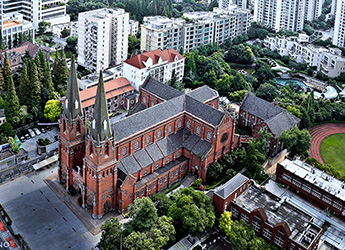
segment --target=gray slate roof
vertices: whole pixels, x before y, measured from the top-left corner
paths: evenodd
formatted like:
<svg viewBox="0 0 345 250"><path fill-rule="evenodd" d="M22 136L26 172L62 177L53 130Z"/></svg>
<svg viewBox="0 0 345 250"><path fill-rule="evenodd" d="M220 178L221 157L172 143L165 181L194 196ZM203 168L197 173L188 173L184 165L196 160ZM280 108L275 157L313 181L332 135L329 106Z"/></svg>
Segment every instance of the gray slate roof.
<svg viewBox="0 0 345 250"><path fill-rule="evenodd" d="M188 150L190 151L200 139L200 137L194 134L190 135L184 142L184 147Z"/></svg>
<svg viewBox="0 0 345 250"><path fill-rule="evenodd" d="M153 160L155 162L163 158L164 158L164 156L158 147L157 144L153 143L155 144L151 144L145 147L146 150Z"/></svg>
<svg viewBox="0 0 345 250"><path fill-rule="evenodd" d="M141 149L141 150L134 152L134 155L136 159L143 168L144 168L149 165L153 163L153 161L145 150L146 149Z"/></svg>
<svg viewBox="0 0 345 250"><path fill-rule="evenodd" d="M262 119L267 125L275 138L279 138L283 131L292 129L295 126L300 122L300 119L295 116L284 109L274 104L257 97L250 93L248 93L242 102L241 109L254 115Z"/></svg>
<svg viewBox="0 0 345 250"><path fill-rule="evenodd" d="M158 96L165 100L169 100L178 96L184 95L183 94L183 93L175 89L174 88L160 82L155 79L150 77L150 78L146 80L146 81L141 87Z"/></svg>
<svg viewBox="0 0 345 250"><path fill-rule="evenodd" d="M132 155L126 157L121 159L119 162L123 167L123 168L120 167L121 170L126 173L132 174L136 173L141 170L141 168L137 161L135 159Z"/></svg>
<svg viewBox="0 0 345 250"><path fill-rule="evenodd" d="M182 142L180 137L176 134L172 134L167 137L161 140L157 141L157 144L161 150L164 156L166 156L176 151L182 147Z"/></svg>
<svg viewBox="0 0 345 250"><path fill-rule="evenodd" d="M204 103L209 100L219 96L218 92L217 91L212 89L206 85L205 85L190 91L192 92L187 93L187 95L199 101Z"/></svg>
<svg viewBox="0 0 345 250"><path fill-rule="evenodd" d="M215 194L216 194L222 198L224 199L226 198L233 193L233 192L247 181L250 179L240 173L239 173L223 185L216 190Z"/></svg>
<svg viewBox="0 0 345 250"><path fill-rule="evenodd" d="M209 142L205 140L199 140L199 142L193 147L192 152L197 155L203 155L211 148L212 144Z"/></svg>

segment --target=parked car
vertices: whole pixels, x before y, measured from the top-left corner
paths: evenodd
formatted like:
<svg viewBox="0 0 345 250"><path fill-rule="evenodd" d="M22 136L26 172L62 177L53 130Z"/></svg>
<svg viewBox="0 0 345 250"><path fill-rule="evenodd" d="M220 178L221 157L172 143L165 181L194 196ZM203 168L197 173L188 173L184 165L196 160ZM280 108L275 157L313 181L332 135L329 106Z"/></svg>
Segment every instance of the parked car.
<svg viewBox="0 0 345 250"><path fill-rule="evenodd" d="M47 126L47 130L51 131L50 130L52 129L51 126Z"/></svg>
<svg viewBox="0 0 345 250"><path fill-rule="evenodd" d="M25 137L26 139L30 139L31 138L29 134L26 134Z"/></svg>
<svg viewBox="0 0 345 250"><path fill-rule="evenodd" d="M32 129L28 129L28 131L30 135L32 138L36 136L36 135L33 131Z"/></svg>
<svg viewBox="0 0 345 250"><path fill-rule="evenodd" d="M33 128L33 132L34 131L36 135L40 135L41 133L39 129L37 128Z"/></svg>
<svg viewBox="0 0 345 250"><path fill-rule="evenodd" d="M26 136L21 136L20 139L21 142L24 142L26 140L25 137Z"/></svg>
<svg viewBox="0 0 345 250"><path fill-rule="evenodd" d="M44 133L46 133L46 130L43 128L41 128L41 132Z"/></svg>

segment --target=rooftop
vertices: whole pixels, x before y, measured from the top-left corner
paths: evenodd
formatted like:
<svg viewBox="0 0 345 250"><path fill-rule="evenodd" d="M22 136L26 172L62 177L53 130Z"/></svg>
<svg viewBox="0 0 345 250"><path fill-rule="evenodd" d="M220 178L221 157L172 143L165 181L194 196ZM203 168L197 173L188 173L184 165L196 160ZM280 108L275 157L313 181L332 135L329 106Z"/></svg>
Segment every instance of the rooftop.
<svg viewBox="0 0 345 250"><path fill-rule="evenodd" d="M18 25L22 24L21 23L21 22L14 20L10 20L8 21L4 21L3 24L3 28L7 28L12 27Z"/></svg>
<svg viewBox="0 0 345 250"><path fill-rule="evenodd" d="M239 173L223 185L216 189L215 194L225 199L241 186L249 180L250 179L240 173Z"/></svg>
<svg viewBox="0 0 345 250"><path fill-rule="evenodd" d="M343 201L345 201L345 183L332 176L331 176L316 168L302 161L297 159L293 161L289 160L290 159L285 159L281 164L285 169L294 174L314 185L322 189L329 194L338 198Z"/></svg>
<svg viewBox="0 0 345 250"><path fill-rule="evenodd" d="M287 231L290 232L289 238L294 240L297 243L307 248L311 245L316 236L322 229L313 223L313 217L297 208L289 202L289 198L285 197L281 199L273 194L265 190L257 188L256 186L251 186L233 202L247 211L251 212L256 209L258 209L267 216L266 224L270 225L272 228L279 224L284 225L285 222L288 227Z"/></svg>

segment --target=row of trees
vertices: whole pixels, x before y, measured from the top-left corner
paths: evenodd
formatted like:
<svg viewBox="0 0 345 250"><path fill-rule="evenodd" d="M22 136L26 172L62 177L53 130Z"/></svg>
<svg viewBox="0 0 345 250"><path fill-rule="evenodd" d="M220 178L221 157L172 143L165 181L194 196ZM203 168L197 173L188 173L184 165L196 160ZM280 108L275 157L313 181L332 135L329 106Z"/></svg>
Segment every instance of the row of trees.
<svg viewBox="0 0 345 250"><path fill-rule="evenodd" d="M0 49L2 50L15 48L19 46L22 42L27 41L31 41L32 43L32 35L30 31L28 35L25 32L17 33L14 34L14 38L12 42L12 36L9 36L6 47L5 44L2 34L2 30L0 28Z"/></svg>
<svg viewBox="0 0 345 250"><path fill-rule="evenodd" d="M208 227L213 226L215 219L215 214L211 199L207 197L204 193L196 191L190 188L185 188L177 191L169 196L163 194L154 196L153 201L147 197L135 200L128 208L128 217L132 220L123 226L118 221L113 218L102 225L102 236L99 245L100 249L120 249L121 240L124 248L134 250L147 250L162 249L168 244L173 244L176 239L176 235L185 235L189 233L193 235L203 231Z"/></svg>

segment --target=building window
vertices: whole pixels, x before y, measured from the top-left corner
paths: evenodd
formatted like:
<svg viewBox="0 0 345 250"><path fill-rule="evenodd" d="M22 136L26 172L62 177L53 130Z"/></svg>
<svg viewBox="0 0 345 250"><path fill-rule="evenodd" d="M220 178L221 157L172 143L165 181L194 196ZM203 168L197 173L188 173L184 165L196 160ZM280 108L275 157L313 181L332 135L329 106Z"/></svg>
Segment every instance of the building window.
<svg viewBox="0 0 345 250"><path fill-rule="evenodd" d="M166 161L166 165L167 164L170 162L170 158L168 157Z"/></svg>
<svg viewBox="0 0 345 250"><path fill-rule="evenodd" d="M258 216L254 215L254 220L253 218L252 224L254 231L259 232L260 232L261 226L261 220Z"/></svg>
<svg viewBox="0 0 345 250"><path fill-rule="evenodd" d="M170 124L168 128L168 133L171 133L172 131L172 126Z"/></svg>
<svg viewBox="0 0 345 250"><path fill-rule="evenodd" d="M110 144L106 143L105 148L105 155L108 156L109 156L109 145Z"/></svg>
<svg viewBox="0 0 345 250"><path fill-rule="evenodd" d="M176 169L175 174L175 176L178 176L178 169Z"/></svg>
<svg viewBox="0 0 345 250"><path fill-rule="evenodd" d="M196 130L196 132L199 136L201 132L201 128L198 126Z"/></svg>
<svg viewBox="0 0 345 250"><path fill-rule="evenodd" d="M154 190L156 187L156 183L154 181L153 186Z"/></svg>
<svg viewBox="0 0 345 250"><path fill-rule="evenodd" d="M144 176L146 176L148 172L146 169L144 172Z"/></svg>
<svg viewBox="0 0 345 250"><path fill-rule="evenodd" d="M94 154L93 153L93 146L91 142L89 147L90 149L90 155Z"/></svg>
<svg viewBox="0 0 345 250"><path fill-rule="evenodd" d="M130 185L131 188L133 184L133 183L131 180Z"/></svg>
<svg viewBox="0 0 345 250"><path fill-rule="evenodd" d="M122 156L125 156L127 153L127 148L125 146L122 150Z"/></svg>
<svg viewBox="0 0 345 250"><path fill-rule="evenodd" d="M262 233L263 237L264 237L270 240L272 235L272 233L268 228L264 228L263 231L263 235Z"/></svg>
<svg viewBox="0 0 345 250"><path fill-rule="evenodd" d="M182 126L182 124L181 119L178 123L178 128L181 128Z"/></svg>
<svg viewBox="0 0 345 250"><path fill-rule="evenodd" d="M318 198L322 197L321 196L321 193L314 190L312 191L312 195Z"/></svg>
<svg viewBox="0 0 345 250"><path fill-rule="evenodd" d="M236 218L238 217L238 213L239 213L237 209L235 207L231 207L231 209L230 209L233 216Z"/></svg>
<svg viewBox="0 0 345 250"><path fill-rule="evenodd" d="M148 192L151 192L151 185L152 184L148 185Z"/></svg>
<svg viewBox="0 0 345 250"><path fill-rule="evenodd" d="M136 198L139 198L139 192L136 192Z"/></svg>
<svg viewBox="0 0 345 250"><path fill-rule="evenodd" d="M146 98L147 97L143 96L143 103L146 104Z"/></svg>
<svg viewBox="0 0 345 250"><path fill-rule="evenodd" d="M130 200L132 200L132 193L130 196Z"/></svg>
<svg viewBox="0 0 345 250"><path fill-rule="evenodd" d="M159 180L159 185L162 185L162 179Z"/></svg>
<svg viewBox="0 0 345 250"><path fill-rule="evenodd" d="M177 152L176 158L177 156L177 158L180 157L180 152Z"/></svg>
<svg viewBox="0 0 345 250"><path fill-rule="evenodd" d="M168 179L166 175L165 177L165 181L163 182L167 182L167 178Z"/></svg>
<svg viewBox="0 0 345 250"><path fill-rule="evenodd" d="M250 223L249 222L249 218L246 214L242 213L240 219L243 219L246 224Z"/></svg>
<svg viewBox="0 0 345 250"><path fill-rule="evenodd" d="M161 138L162 134L161 130L160 129L157 133L157 137L158 139Z"/></svg>
<svg viewBox="0 0 345 250"><path fill-rule="evenodd" d="M154 106L154 101L151 101L151 107Z"/></svg>
<svg viewBox="0 0 345 250"><path fill-rule="evenodd" d="M78 119L76 127L77 133L78 134L82 133L81 132L81 127L80 122Z"/></svg>
<svg viewBox="0 0 345 250"><path fill-rule="evenodd" d="M187 128L190 129L191 125L190 121L187 121Z"/></svg>
<svg viewBox="0 0 345 250"><path fill-rule="evenodd" d="M151 142L151 138L149 134L146 138L146 144L149 144Z"/></svg>
<svg viewBox="0 0 345 250"><path fill-rule="evenodd" d="M134 144L134 150L137 150L139 147L139 141L136 141Z"/></svg>
<svg viewBox="0 0 345 250"><path fill-rule="evenodd" d="M211 141L211 132L207 132L207 140Z"/></svg>
<svg viewBox="0 0 345 250"><path fill-rule="evenodd" d="M125 198L127 195L127 189L124 194Z"/></svg>
<svg viewBox="0 0 345 250"><path fill-rule="evenodd" d="M144 196L144 192L145 194L144 187L141 191L141 195Z"/></svg>
<svg viewBox="0 0 345 250"><path fill-rule="evenodd" d="M170 174L170 175L171 180L174 176L174 173L172 171Z"/></svg>
<svg viewBox="0 0 345 250"><path fill-rule="evenodd" d="M284 244L284 234L279 231L278 231L275 236L274 239L274 243L278 246L282 248Z"/></svg>
<svg viewBox="0 0 345 250"><path fill-rule="evenodd" d="M155 170L156 168L156 171L159 167L159 164L156 164Z"/></svg>

